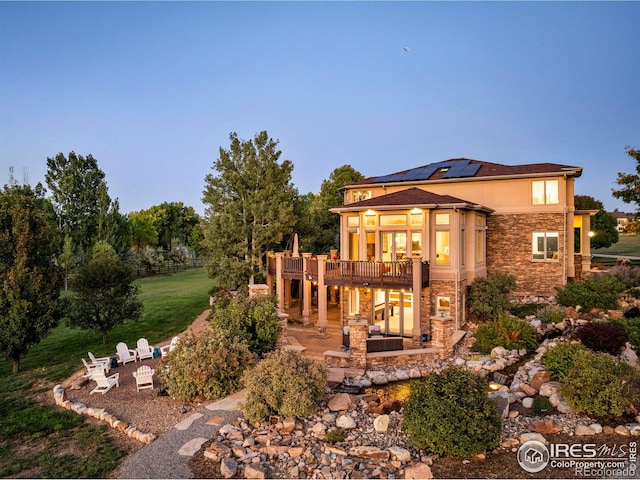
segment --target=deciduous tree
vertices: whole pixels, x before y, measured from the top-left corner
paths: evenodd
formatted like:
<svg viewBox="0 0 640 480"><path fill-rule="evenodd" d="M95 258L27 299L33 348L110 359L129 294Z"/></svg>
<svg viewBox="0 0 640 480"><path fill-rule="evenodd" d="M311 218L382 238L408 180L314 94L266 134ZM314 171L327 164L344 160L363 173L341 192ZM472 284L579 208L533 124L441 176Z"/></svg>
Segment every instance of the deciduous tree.
<svg viewBox="0 0 640 480"><path fill-rule="evenodd" d="M60 252L60 244L55 225L55 215L51 203L44 198L44 191L39 184L34 191L29 185L6 185L0 195L0 354L13 361L13 372L19 371L20 359L31 347L39 342L57 324L62 313L59 300L61 281L61 272L56 263L56 257Z"/></svg>
<svg viewBox="0 0 640 480"><path fill-rule="evenodd" d="M297 192L291 184L292 161L286 160L279 162L281 153L277 148L278 142L271 139L265 131L256 134L253 140L244 141L239 139L236 133L230 133L230 149L220 148L219 155L212 168L218 173L206 175L203 201L206 206L205 244L210 254L210 260L207 265L208 273L217 285L232 288L245 284L256 275L262 277L264 273L264 260L266 252L283 240L283 236L291 233L294 225L293 202Z"/></svg>
<svg viewBox="0 0 640 480"><path fill-rule="evenodd" d="M590 196L575 195L575 203L576 209L599 210L591 219L591 231L595 233L590 240L591 249L608 248L613 244L618 242L619 238L618 232L616 228L617 222L615 218L605 211L603 203Z"/></svg>
<svg viewBox="0 0 640 480"><path fill-rule="evenodd" d="M98 241L93 247L91 259L79 267L74 284L73 293L69 298L67 312L69 326L95 330L102 334L103 343L107 343L107 336L109 331L126 320L136 320L140 317L142 310L142 303L137 299L138 287L132 283L134 279L133 269L121 261L111 246L103 241Z"/></svg>
<svg viewBox="0 0 640 480"><path fill-rule="evenodd" d="M640 150L626 147L626 153L636 162L635 169L635 174L618 173L618 177L615 183L621 187L619 190L613 189L612 192L613 196L620 199L626 203L635 203L636 205L637 212L640 213Z"/></svg>

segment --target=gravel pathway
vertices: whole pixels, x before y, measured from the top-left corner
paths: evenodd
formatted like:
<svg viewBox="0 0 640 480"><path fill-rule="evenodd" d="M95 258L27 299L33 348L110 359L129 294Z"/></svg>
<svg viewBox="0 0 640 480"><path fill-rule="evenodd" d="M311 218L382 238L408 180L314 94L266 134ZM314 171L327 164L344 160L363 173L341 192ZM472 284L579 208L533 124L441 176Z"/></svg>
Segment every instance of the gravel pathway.
<svg viewBox="0 0 640 480"><path fill-rule="evenodd" d="M199 450L203 443L211 439L219 429L219 425L207 423L214 417L222 417L225 423L230 423L243 414L238 410L238 404L244 397L241 391L226 398L208 405L193 413L166 433L147 446L127 457L119 467L117 478L143 479L152 478L193 478L187 464L190 458Z"/></svg>

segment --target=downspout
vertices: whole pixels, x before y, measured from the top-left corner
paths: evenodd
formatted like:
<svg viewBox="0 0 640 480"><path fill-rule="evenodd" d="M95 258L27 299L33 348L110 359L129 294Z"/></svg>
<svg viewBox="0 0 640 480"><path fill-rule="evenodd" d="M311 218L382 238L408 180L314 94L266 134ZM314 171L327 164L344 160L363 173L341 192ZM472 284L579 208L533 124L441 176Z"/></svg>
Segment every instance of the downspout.
<svg viewBox="0 0 640 480"><path fill-rule="evenodd" d="M460 317L459 292L459 276L460 260L459 255L461 250L460 245L459 225L458 212L456 207L454 207L455 227L455 239L457 247L456 250L457 253L456 258L457 259L456 264L454 271L454 279L456 314L455 320L456 330L460 329Z"/></svg>

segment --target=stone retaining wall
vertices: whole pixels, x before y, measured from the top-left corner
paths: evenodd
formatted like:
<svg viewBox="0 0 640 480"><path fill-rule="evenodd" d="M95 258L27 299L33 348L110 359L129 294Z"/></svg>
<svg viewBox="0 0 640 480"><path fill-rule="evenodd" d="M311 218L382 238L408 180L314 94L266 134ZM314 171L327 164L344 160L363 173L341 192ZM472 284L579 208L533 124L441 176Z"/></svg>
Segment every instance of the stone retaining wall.
<svg viewBox="0 0 640 480"><path fill-rule="evenodd" d="M125 422L120 420L103 409L90 407L78 402L74 402L67 400L66 391L62 386L58 384L53 389L54 398L56 405L84 416L89 416L106 423L111 427L116 429L132 438L145 444L149 444L157 438L154 434L141 432L135 427L130 425Z"/></svg>

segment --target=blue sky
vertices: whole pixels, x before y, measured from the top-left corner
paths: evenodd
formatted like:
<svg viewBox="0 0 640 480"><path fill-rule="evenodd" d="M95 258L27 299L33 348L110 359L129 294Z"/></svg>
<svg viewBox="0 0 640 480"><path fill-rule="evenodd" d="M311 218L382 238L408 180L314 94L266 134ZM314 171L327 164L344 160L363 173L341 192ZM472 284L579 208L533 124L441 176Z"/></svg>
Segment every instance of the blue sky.
<svg viewBox="0 0 640 480"><path fill-rule="evenodd" d="M6 183L12 165L16 178L45 183L46 158L61 153L93 154L105 174L111 198L118 198L124 214L169 201L181 201L202 213L201 190L221 147L228 148L230 131L247 140L263 129L280 142L282 157L295 163L292 181L301 193L316 192L333 169L348 163L366 176L381 175L451 158L464 157L506 164L549 162L583 166L583 176L576 181L576 193L596 197L610 210L633 211L636 207L611 198L618 172L632 173L637 165L624 151L625 145L640 149L640 3L634 2L274 2L1 2L0 12L0 183Z"/></svg>

